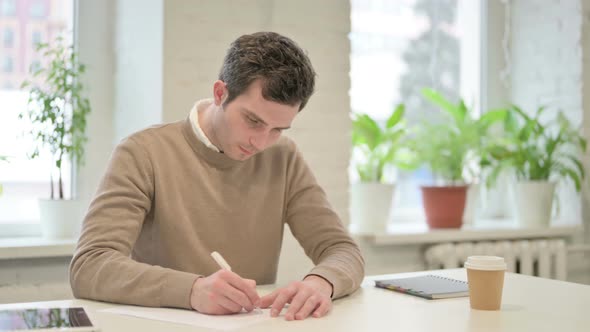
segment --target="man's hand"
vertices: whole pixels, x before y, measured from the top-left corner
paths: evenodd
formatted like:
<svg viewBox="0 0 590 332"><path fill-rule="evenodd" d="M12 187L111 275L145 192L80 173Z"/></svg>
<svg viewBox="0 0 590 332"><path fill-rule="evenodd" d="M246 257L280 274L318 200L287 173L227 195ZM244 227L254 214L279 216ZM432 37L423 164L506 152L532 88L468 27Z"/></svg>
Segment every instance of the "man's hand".
<svg viewBox="0 0 590 332"><path fill-rule="evenodd" d="M240 312L243 308L248 312L253 310L260 300L255 288L257 283L254 280L244 279L232 271L222 269L207 277L198 278L194 283L191 291L190 300L191 307L197 311L202 313L216 315L232 314Z"/></svg>
<svg viewBox="0 0 590 332"><path fill-rule="evenodd" d="M328 313L332 306L331 293L332 295L332 285L321 277L313 275L309 275L302 281L292 282L286 287L276 290L270 294L261 298L260 305L261 308L267 308L271 306L271 316L276 318L288 302L290 304L285 315L285 320L301 320L306 318L311 315L316 318L321 317Z"/></svg>

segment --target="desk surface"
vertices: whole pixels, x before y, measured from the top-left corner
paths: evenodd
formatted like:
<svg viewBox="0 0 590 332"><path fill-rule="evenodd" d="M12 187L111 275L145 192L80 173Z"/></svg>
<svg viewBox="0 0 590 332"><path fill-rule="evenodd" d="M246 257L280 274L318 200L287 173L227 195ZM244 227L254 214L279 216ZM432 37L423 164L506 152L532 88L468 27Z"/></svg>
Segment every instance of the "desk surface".
<svg viewBox="0 0 590 332"><path fill-rule="evenodd" d="M590 286L508 273L506 277L501 310L494 312L470 310L468 298L459 298L439 300L429 300L373 287L373 280L377 278L398 277L429 273L419 272L393 275L367 277L361 289L349 296L334 302L333 310L325 318L288 322L281 318L274 319L233 331L405 331L540 331L590 331ZM115 306L115 304L81 300L67 300L29 303L1 304L0 309L15 308L68 306L82 306L86 308L93 323L101 327L101 331L107 332L126 331L206 331L195 327L100 312L98 310ZM466 273L464 269L434 271L430 273L466 280ZM269 287L261 287L263 291L268 291Z"/></svg>

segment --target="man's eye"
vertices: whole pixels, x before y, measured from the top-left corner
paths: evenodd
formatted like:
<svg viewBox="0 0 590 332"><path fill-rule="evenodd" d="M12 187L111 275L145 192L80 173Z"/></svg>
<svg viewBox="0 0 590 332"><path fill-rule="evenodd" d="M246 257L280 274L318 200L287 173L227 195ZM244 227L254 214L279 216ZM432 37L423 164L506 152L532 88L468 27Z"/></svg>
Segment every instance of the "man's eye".
<svg viewBox="0 0 590 332"><path fill-rule="evenodd" d="M258 120L248 117L247 116L248 121L253 124L258 124L259 122Z"/></svg>

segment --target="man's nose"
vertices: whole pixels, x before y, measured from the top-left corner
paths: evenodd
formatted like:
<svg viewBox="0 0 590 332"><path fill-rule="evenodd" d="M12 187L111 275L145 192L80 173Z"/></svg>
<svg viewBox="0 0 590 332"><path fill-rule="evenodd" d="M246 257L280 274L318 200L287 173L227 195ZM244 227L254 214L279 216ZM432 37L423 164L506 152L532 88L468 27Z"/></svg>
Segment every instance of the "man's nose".
<svg viewBox="0 0 590 332"><path fill-rule="evenodd" d="M257 135L251 136L249 144L257 150L253 152L256 152L264 150L267 144L269 139L269 135L268 132L263 132Z"/></svg>

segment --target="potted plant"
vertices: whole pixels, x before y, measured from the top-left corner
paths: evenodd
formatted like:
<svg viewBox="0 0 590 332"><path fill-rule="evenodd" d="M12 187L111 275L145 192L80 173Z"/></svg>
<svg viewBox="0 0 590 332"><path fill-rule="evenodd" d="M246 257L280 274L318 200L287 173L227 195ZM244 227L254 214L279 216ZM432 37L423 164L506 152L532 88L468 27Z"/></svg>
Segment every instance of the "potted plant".
<svg viewBox="0 0 590 332"><path fill-rule="evenodd" d="M519 223L528 226L548 226L550 222L556 183L565 180L571 180L574 184L577 191L581 190L585 172L580 156L586 151L587 141L571 123L560 110L552 119L546 122L541 122L541 117L547 108L543 107L537 108L534 115L530 116L517 106L513 105L509 110L508 116L504 123L506 137L504 141L494 146L489 156L489 160L492 170L487 181L489 185L493 184L500 173L505 170L512 170L517 180L514 188L516 208L516 216Z"/></svg>
<svg viewBox="0 0 590 332"><path fill-rule="evenodd" d="M470 183L476 178L480 167L484 165L482 161L488 150L490 138L489 129L492 124L504 119L506 112L502 110L488 111L479 118L475 118L465 104L463 100L453 103L436 91L431 89L423 89L423 96L429 101L440 108L443 112L443 120L436 122L425 122L415 127L411 145L419 164L427 165L435 178L435 183L431 185L425 185L421 187L426 219L430 228L458 228L462 226L468 188Z"/></svg>
<svg viewBox="0 0 590 332"><path fill-rule="evenodd" d="M393 110L384 125L380 125L377 121L366 114L352 114L352 123L353 167L358 178L351 186L351 215L352 223L356 225L361 232L369 232L382 230L386 227L393 198L394 186L393 182L387 178L387 171L389 167L395 166L403 168L410 162L407 158L408 153L403 141L406 135L406 127L404 121L405 106L399 103Z"/></svg>
<svg viewBox="0 0 590 332"><path fill-rule="evenodd" d="M67 46L62 38L57 38L54 44L39 43L35 49L42 55L42 61L45 65L30 68L32 77L24 81L20 88L29 90L27 109L18 116L25 119L33 126L30 132L36 143L29 158L36 158L41 154L48 153L52 158L53 164L48 166L50 177L49 199L39 199L41 228L45 237L73 237L81 219L81 203L71 197L66 197L64 189L63 174L66 160L70 160L75 167L81 165L84 159L84 145L87 140L85 133L86 127L86 118L91 109L88 99L83 95L84 89L80 79L85 71L85 66L78 61L78 56L71 45Z"/></svg>

